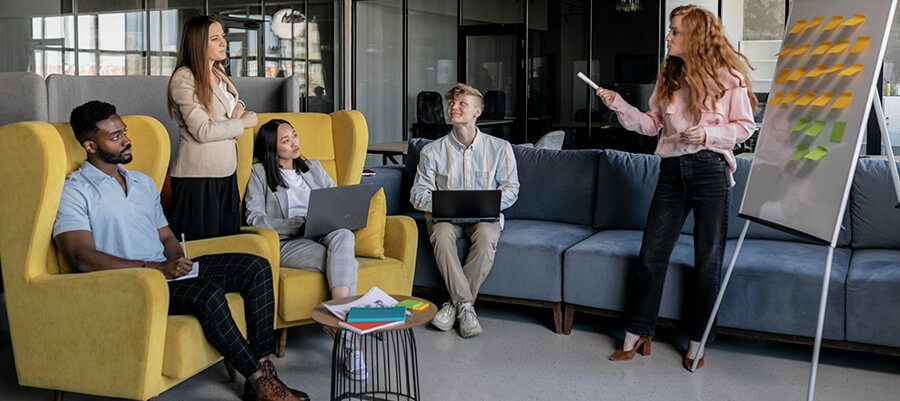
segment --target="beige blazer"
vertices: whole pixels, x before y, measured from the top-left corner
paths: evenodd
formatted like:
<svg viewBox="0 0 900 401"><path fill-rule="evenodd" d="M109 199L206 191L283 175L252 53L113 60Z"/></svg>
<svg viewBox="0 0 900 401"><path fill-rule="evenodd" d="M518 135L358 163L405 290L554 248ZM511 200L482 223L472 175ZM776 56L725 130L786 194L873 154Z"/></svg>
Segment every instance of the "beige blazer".
<svg viewBox="0 0 900 401"><path fill-rule="evenodd" d="M228 103L212 76L210 83L213 87L214 98L210 106L210 110L205 109L194 94L195 82L190 70L186 67L181 67L172 74L168 90L168 96L176 105L174 117L179 126L179 145L176 151L170 173L174 177L226 177L235 173L238 161L237 144L236 139L240 137L244 131L241 119L230 119L228 113ZM216 73L225 82L229 92L240 102L237 91L224 72L219 66Z"/></svg>

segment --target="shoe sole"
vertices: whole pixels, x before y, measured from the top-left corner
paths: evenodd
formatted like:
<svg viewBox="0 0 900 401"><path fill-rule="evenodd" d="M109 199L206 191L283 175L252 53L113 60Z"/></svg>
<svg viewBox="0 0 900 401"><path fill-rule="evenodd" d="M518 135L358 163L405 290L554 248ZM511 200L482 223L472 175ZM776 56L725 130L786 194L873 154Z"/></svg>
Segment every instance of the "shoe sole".
<svg viewBox="0 0 900 401"><path fill-rule="evenodd" d="M464 333L461 330L460 333L459 333L461 337L465 338L469 338L480 334L484 331L480 328L478 330L470 332Z"/></svg>
<svg viewBox="0 0 900 401"><path fill-rule="evenodd" d="M453 321L446 325L442 325L432 320L431 323L434 327L442 331L447 331L453 328Z"/></svg>

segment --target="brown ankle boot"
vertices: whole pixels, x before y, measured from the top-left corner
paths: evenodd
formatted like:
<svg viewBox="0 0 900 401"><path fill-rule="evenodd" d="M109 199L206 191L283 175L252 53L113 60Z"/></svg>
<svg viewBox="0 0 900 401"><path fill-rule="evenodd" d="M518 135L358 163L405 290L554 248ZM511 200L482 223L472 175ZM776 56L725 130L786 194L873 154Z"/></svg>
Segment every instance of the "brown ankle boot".
<svg viewBox="0 0 900 401"><path fill-rule="evenodd" d="M309 401L309 397L305 392L291 388L284 384L278 377L273 364L270 360L267 360L262 363L262 375L270 377L277 383L286 389L301 401ZM256 390L250 380L245 380L244 389L244 393L242 397L243 401L256 401Z"/></svg>
<svg viewBox="0 0 900 401"><path fill-rule="evenodd" d="M262 375L253 382L253 386L255 391L255 401L299 401L299 399L287 390L288 389L275 381L271 376Z"/></svg>

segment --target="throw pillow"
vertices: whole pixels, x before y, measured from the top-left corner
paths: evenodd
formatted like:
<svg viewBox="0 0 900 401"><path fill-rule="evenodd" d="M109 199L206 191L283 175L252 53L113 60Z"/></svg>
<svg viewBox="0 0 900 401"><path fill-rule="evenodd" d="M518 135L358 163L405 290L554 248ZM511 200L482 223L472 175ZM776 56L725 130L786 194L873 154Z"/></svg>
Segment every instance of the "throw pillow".
<svg viewBox="0 0 900 401"><path fill-rule="evenodd" d="M384 241L386 210L386 198L382 187L371 197L368 216L366 227L358 230L354 231L355 239L355 255L357 256L384 259Z"/></svg>

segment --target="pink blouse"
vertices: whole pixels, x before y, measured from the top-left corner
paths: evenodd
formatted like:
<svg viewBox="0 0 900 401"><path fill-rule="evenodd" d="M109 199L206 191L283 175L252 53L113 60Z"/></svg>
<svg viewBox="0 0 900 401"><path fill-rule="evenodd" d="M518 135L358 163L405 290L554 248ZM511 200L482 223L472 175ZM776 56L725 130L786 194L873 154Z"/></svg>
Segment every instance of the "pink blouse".
<svg viewBox="0 0 900 401"><path fill-rule="evenodd" d="M694 118L688 107L690 100L690 89L686 79L682 80L681 88L675 92L672 101L667 105L657 100L657 93L655 89L649 100L649 112L645 113L627 103L621 96L617 95L609 108L617 113L619 122L625 129L649 136L660 135L655 154L665 158L691 154L707 149L722 154L732 174L736 168L736 161L732 149L735 144L743 142L752 135L755 128L751 104L746 91L739 80L731 75L723 68L720 72L720 79L727 89L726 94L715 103L714 111L707 105L703 106L699 124ZM695 125L703 127L706 133L705 144L685 144L680 141L680 133ZM730 175L730 184L734 186L734 178Z"/></svg>

